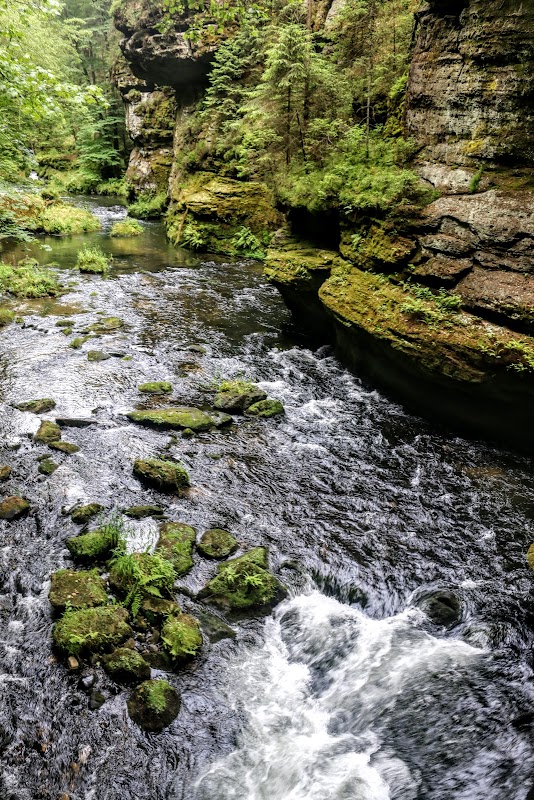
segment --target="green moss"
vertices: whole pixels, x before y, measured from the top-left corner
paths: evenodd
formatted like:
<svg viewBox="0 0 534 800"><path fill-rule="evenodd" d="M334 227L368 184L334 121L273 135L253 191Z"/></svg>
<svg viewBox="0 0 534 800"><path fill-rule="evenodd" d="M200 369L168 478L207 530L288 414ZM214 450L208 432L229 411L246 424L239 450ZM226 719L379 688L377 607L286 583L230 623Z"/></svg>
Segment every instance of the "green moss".
<svg viewBox="0 0 534 800"><path fill-rule="evenodd" d="M215 408L224 411L241 413L255 403L266 399L267 395L264 391L254 384L246 381L237 380L221 382L213 404Z"/></svg>
<svg viewBox="0 0 534 800"><path fill-rule="evenodd" d="M143 228L137 220L125 218L127 219L114 223L110 233L111 237L129 237L142 235L143 231Z"/></svg>
<svg viewBox="0 0 534 800"><path fill-rule="evenodd" d="M143 393L153 394L157 394L172 393L172 384L168 382L164 381L154 381L141 384L138 386L138 390Z"/></svg>
<svg viewBox="0 0 534 800"><path fill-rule="evenodd" d="M194 528L184 523L170 522L160 526L160 534L157 546L157 552L172 563L176 571L176 575L182 575L189 571L193 565L192 553L196 539L196 533Z"/></svg>
<svg viewBox="0 0 534 800"><path fill-rule="evenodd" d="M72 521L78 524L84 525L92 518L103 511L104 507L98 503L91 503L75 508L71 513L71 517Z"/></svg>
<svg viewBox="0 0 534 800"><path fill-rule="evenodd" d="M0 519L2 519L10 521L18 519L26 514L30 507L29 502L24 498L17 496L7 496L0 503Z"/></svg>
<svg viewBox="0 0 534 800"><path fill-rule="evenodd" d="M141 655L136 650L125 647L121 647L103 659L104 668L109 675L116 681L127 683L134 683L149 679L151 671L149 665Z"/></svg>
<svg viewBox="0 0 534 800"><path fill-rule="evenodd" d="M85 336L75 338L69 343L69 347L73 349L80 349L89 339L93 338L90 334Z"/></svg>
<svg viewBox="0 0 534 800"><path fill-rule="evenodd" d="M109 581L111 586L126 597L125 604L132 607L132 616L136 617L140 609L142 601L145 596L161 597L165 594L170 595L176 576L173 564L158 553L134 553L117 555L111 562L109 576Z"/></svg>
<svg viewBox="0 0 534 800"><path fill-rule="evenodd" d="M66 545L73 558L81 560L102 560L108 557L112 550L119 544L120 532L121 529L112 524L104 524L99 528L90 532L76 536L67 540Z"/></svg>
<svg viewBox="0 0 534 800"><path fill-rule="evenodd" d="M94 362L96 363L107 360L112 357L109 354L99 350L89 350L87 353L87 360L90 362Z"/></svg>
<svg viewBox="0 0 534 800"><path fill-rule="evenodd" d="M0 308L0 328L4 327L11 323L15 320L15 314L7 309L3 308Z"/></svg>
<svg viewBox="0 0 534 800"><path fill-rule="evenodd" d="M127 610L119 606L115 605L68 611L54 627L53 632L53 638L55 646L66 655L78 655L86 652L93 653L102 652L118 645L132 635L132 630L127 623L128 614Z"/></svg>
<svg viewBox="0 0 534 800"><path fill-rule="evenodd" d="M7 465L1 465L0 468L0 481L4 482L4 481L8 480L11 475L12 471L11 467Z"/></svg>
<svg viewBox="0 0 534 800"><path fill-rule="evenodd" d="M56 403L53 399L46 398L32 400L19 403L14 405L15 408L22 411L27 411L38 414L48 412L56 407Z"/></svg>
<svg viewBox="0 0 534 800"><path fill-rule="evenodd" d="M248 415L265 418L269 418L277 415L284 414L284 409L283 405L280 401L272 399L266 399L253 404L244 412Z"/></svg>
<svg viewBox="0 0 534 800"><path fill-rule="evenodd" d="M46 208L41 214L39 226L46 233L52 234L69 235L95 231L100 230L100 222L92 213L83 209L62 203L54 203Z"/></svg>
<svg viewBox="0 0 534 800"><path fill-rule="evenodd" d="M103 580L96 569L89 571L75 571L67 569L63 569L52 574L49 595L50 602L56 609L93 607L106 604L108 600Z"/></svg>
<svg viewBox="0 0 534 800"><path fill-rule="evenodd" d="M117 331L124 327L124 321L115 316L109 316L107 317L103 317L88 327L87 331L99 335L109 334Z"/></svg>
<svg viewBox="0 0 534 800"><path fill-rule="evenodd" d="M383 225L372 224L364 234L359 232L355 234L348 231L343 231L340 244L340 252L343 257L352 261L362 269L377 269L391 272L404 268L415 248L415 242L394 232L387 231Z"/></svg>
<svg viewBox="0 0 534 800"><path fill-rule="evenodd" d="M202 536L198 546L198 550L201 555L209 558L220 559L225 558L232 554L237 549L238 545L236 538L230 533L222 529L215 528L207 530Z"/></svg>
<svg viewBox="0 0 534 800"><path fill-rule="evenodd" d="M140 479L164 491L182 490L190 486L190 481L188 473L183 466L174 462L160 459L138 459L134 462L133 473Z"/></svg>
<svg viewBox="0 0 534 800"><path fill-rule="evenodd" d="M49 296L57 296L63 288L56 276L51 270L33 263L22 263L15 267L0 262L0 291L8 293L21 298L35 298Z"/></svg>
<svg viewBox="0 0 534 800"><path fill-rule="evenodd" d="M38 431L33 436L33 441L37 443L46 444L60 440L62 435L60 426L50 420L42 420Z"/></svg>
<svg viewBox="0 0 534 800"><path fill-rule="evenodd" d="M142 505L138 506L133 506L126 509L122 512L127 516L136 519L142 519L153 516L156 517L160 517L164 515L164 511L162 507L151 505Z"/></svg>
<svg viewBox="0 0 534 800"><path fill-rule="evenodd" d="M38 472L44 475L50 476L55 472L58 467L58 465L49 458L44 458L40 463L38 468Z"/></svg>
<svg viewBox="0 0 534 800"><path fill-rule="evenodd" d="M270 608L286 596L286 590L278 580L262 566L257 562L261 559L264 564L265 552L263 548L257 548L241 557L219 564L218 573L207 585L200 594L220 606L229 610L241 611L256 608Z"/></svg>
<svg viewBox="0 0 534 800"><path fill-rule="evenodd" d="M136 688L127 702L128 713L133 721L146 731L159 732L169 725L176 717L180 708L180 699L177 693L167 681L161 680L149 680L143 682Z"/></svg>
<svg viewBox="0 0 534 800"><path fill-rule="evenodd" d="M176 661L181 662L193 658L199 654L202 646L202 636L198 620L192 616L181 612L180 614L169 616L163 625L161 633L163 645L170 654Z"/></svg>
<svg viewBox="0 0 534 800"><path fill-rule="evenodd" d="M198 409L186 407L175 407L167 409L128 412L127 416L131 421L145 425L164 428L177 428L179 429L188 428L195 431L204 431L214 427L214 421L212 417Z"/></svg>
<svg viewBox="0 0 534 800"><path fill-rule="evenodd" d="M534 543L532 544L531 544L527 552L527 561L531 569L534 570Z"/></svg>
<svg viewBox="0 0 534 800"><path fill-rule="evenodd" d="M111 259L103 253L101 249L95 246L83 248L77 255L76 268L81 272L96 274L105 274L109 271L111 264Z"/></svg>
<svg viewBox="0 0 534 800"><path fill-rule="evenodd" d="M48 442L48 446L52 449L56 450L68 455L73 454L80 451L80 447L72 443L67 442L63 441L52 441Z"/></svg>

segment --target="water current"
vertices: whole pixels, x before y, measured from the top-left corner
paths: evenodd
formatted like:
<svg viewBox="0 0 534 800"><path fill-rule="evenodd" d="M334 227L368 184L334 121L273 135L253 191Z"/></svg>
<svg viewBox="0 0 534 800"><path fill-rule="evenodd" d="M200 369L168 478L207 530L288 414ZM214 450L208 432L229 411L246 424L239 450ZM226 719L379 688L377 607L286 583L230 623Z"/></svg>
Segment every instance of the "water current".
<svg viewBox="0 0 534 800"><path fill-rule="evenodd" d="M19 302L25 320L3 331L0 338L1 460L14 470L3 494L23 493L31 501L32 513L21 521L0 524L0 798L7 800L499 800L525 800L534 781L534 687L532 681L533 579L524 557L534 533L534 479L530 459L462 438L413 416L342 367L329 346L314 347L292 328L289 314L257 264L202 259L169 246L158 223L145 223L144 236L127 240L109 239L109 226L125 212L111 200L81 200L102 218L103 232L27 245L24 253L56 262L70 291L57 300ZM50 573L70 563L64 541L79 530L64 512L78 502L98 501L111 510L148 502L163 505L169 518L191 523L199 532L216 525L233 531L242 546L268 545L272 565L291 592L269 617L232 621L237 637L205 644L200 659L168 678L182 695L182 708L175 722L161 734L145 734L127 717L125 693L96 668L89 671L106 701L94 711L76 673L69 673L51 650L52 611L47 599ZM173 401L206 407L215 381L236 375L252 379L285 404L285 417L266 421L240 418L230 429L204 433L190 441L132 425L124 415L139 402L138 383L156 379L174 383ZM52 396L58 408L43 417L93 415L97 426L69 429L68 439L82 448L73 456L58 455L59 468L48 478L37 473L39 449L30 440L40 418L14 409L13 402ZM132 475L133 458L165 449L188 468L194 488L184 497L166 496L142 487ZM56 322L66 316L76 321L73 337L102 313L120 316L126 328L73 350ZM77 275L72 269L77 250L86 242L97 243L115 258L110 278ZM461 600L461 618L448 628L437 625L423 612L422 600L437 590L453 591ZM181 585L180 603L195 613L195 595L215 569L200 558ZM129 548L144 549L158 537L156 521L129 522ZM96 347L113 355L106 361L89 363L86 350Z"/></svg>

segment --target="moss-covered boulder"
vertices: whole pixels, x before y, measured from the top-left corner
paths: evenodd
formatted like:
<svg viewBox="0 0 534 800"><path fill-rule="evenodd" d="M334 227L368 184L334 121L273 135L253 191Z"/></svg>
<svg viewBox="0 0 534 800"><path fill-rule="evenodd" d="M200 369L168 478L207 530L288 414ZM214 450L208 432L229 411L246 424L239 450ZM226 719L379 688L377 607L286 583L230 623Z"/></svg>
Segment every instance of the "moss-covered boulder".
<svg viewBox="0 0 534 800"><path fill-rule="evenodd" d="M73 558L83 561L96 560L103 560L107 558L111 552L118 544L114 531L105 526L92 531L73 537L67 540L66 545Z"/></svg>
<svg viewBox="0 0 534 800"><path fill-rule="evenodd" d="M103 511L104 507L98 503L90 503L79 507L78 507L71 511L71 520L75 523L83 525L87 523L94 517Z"/></svg>
<svg viewBox="0 0 534 800"><path fill-rule="evenodd" d="M52 475L55 472L59 465L55 463L52 459L48 458L44 458L46 459L41 460L38 467L38 473L48 476Z"/></svg>
<svg viewBox="0 0 534 800"><path fill-rule="evenodd" d="M160 525L160 535L157 545L156 552L160 553L163 557L171 561L176 571L177 575L182 575L188 572L193 565L192 553L196 539L196 533L194 528L186 524L177 522L170 522Z"/></svg>
<svg viewBox="0 0 534 800"><path fill-rule="evenodd" d="M123 554L114 559L111 565L109 573L109 585L120 594L127 595L132 592L138 595L140 599L144 596L156 595L158 597L171 593L176 576L173 565L159 553L152 554L145 552L141 553Z"/></svg>
<svg viewBox="0 0 534 800"><path fill-rule="evenodd" d="M106 672L115 680L122 683L138 683L150 679L151 670L149 665L141 655L136 650L126 647L122 647L115 650L109 655L103 658L103 665Z"/></svg>
<svg viewBox="0 0 534 800"><path fill-rule="evenodd" d="M53 641L57 648L65 655L73 655L104 652L118 646L132 635L133 631L127 622L128 614L126 609L118 605L112 605L68 611L54 626L53 633Z"/></svg>
<svg viewBox="0 0 534 800"><path fill-rule="evenodd" d="M46 413L56 407L56 403L53 399L46 398L37 399L15 404L14 407L22 411L26 411L38 414L42 413Z"/></svg>
<svg viewBox="0 0 534 800"><path fill-rule="evenodd" d="M62 434L61 429L56 423L48 420L42 420L38 431L34 434L33 439L36 443L45 444L50 444L51 442L55 442L61 439Z"/></svg>
<svg viewBox="0 0 534 800"><path fill-rule="evenodd" d="M8 465L3 465L1 466L0 467L0 481L2 482L8 480L11 475L12 471L12 468Z"/></svg>
<svg viewBox="0 0 534 800"><path fill-rule="evenodd" d="M265 418L268 418L279 415L284 414L284 406L280 401L268 398L252 404L245 412L247 415Z"/></svg>
<svg viewBox="0 0 534 800"><path fill-rule="evenodd" d="M101 317L96 323L94 323L87 328L87 332L91 332L100 335L113 333L124 327L124 322L119 318L115 316Z"/></svg>
<svg viewBox="0 0 534 800"><path fill-rule="evenodd" d="M143 393L150 394L162 394L171 393L173 388L171 383L166 381L151 381L153 382L148 382L138 385L138 390Z"/></svg>
<svg viewBox="0 0 534 800"><path fill-rule="evenodd" d="M174 407L164 409L140 411L132 411L127 414L128 418L132 421L143 425L166 429L189 429L195 431L205 431L215 426L215 419L208 414L196 408L184 407Z"/></svg>
<svg viewBox="0 0 534 800"><path fill-rule="evenodd" d="M111 359L111 354L98 350L89 350L87 353L87 360L90 362L96 363Z"/></svg>
<svg viewBox="0 0 534 800"><path fill-rule="evenodd" d="M159 506L151 505L142 505L138 506L131 506L123 511L124 515L134 519L144 519L148 517L160 517L164 515L164 509Z"/></svg>
<svg viewBox="0 0 534 800"><path fill-rule="evenodd" d="M20 518L28 512L30 505L26 499L18 496L10 496L3 499L0 503L0 518L8 521L12 521Z"/></svg>
<svg viewBox="0 0 534 800"><path fill-rule="evenodd" d="M161 634L164 647L174 660L177 665L191 659L198 655L202 647L202 637L199 621L194 617L188 614L180 613L168 617L162 628Z"/></svg>
<svg viewBox="0 0 534 800"><path fill-rule="evenodd" d="M52 441L47 444L50 448L61 452L68 455L73 454L80 451L80 447L79 446L69 442L61 441Z"/></svg>
<svg viewBox="0 0 534 800"><path fill-rule="evenodd" d="M180 707L180 698L177 692L166 680L147 680L140 684L133 692L127 702L128 713L131 719L144 730L154 732L159 732L170 725L179 713Z"/></svg>
<svg viewBox="0 0 534 800"><path fill-rule="evenodd" d="M213 403L215 408L224 411L236 413L241 413L254 404L267 398L267 393L254 384L246 381L236 380L231 381L224 381L220 386Z"/></svg>
<svg viewBox="0 0 534 800"><path fill-rule="evenodd" d="M180 607L175 601L164 598L148 595L142 600L140 612L152 624L159 624L164 619L171 615L180 613Z"/></svg>
<svg viewBox="0 0 534 800"><path fill-rule="evenodd" d="M237 550L238 543L235 537L227 531L222 529L214 528L206 531L202 536L200 541L197 546L199 553L205 557L215 559L223 559L227 557Z"/></svg>
<svg viewBox="0 0 534 800"><path fill-rule="evenodd" d="M150 485L154 486L163 491L178 491L186 489L190 486L190 481L189 476L185 468L181 465L171 461L159 459L137 459L134 463L133 472L136 477Z"/></svg>
<svg viewBox="0 0 534 800"><path fill-rule="evenodd" d="M258 612L268 613L274 606L287 596L287 591L277 578L266 569L266 552L264 548L256 548L237 558L226 562L219 565L217 574L201 592L200 596L228 611L242 612L253 609Z"/></svg>
<svg viewBox="0 0 534 800"><path fill-rule="evenodd" d="M51 575L51 587L49 593L50 603L57 609L64 610L68 607L77 608L93 607L106 604L108 600L104 582L96 569L88 571L76 571L68 569L62 569Z"/></svg>

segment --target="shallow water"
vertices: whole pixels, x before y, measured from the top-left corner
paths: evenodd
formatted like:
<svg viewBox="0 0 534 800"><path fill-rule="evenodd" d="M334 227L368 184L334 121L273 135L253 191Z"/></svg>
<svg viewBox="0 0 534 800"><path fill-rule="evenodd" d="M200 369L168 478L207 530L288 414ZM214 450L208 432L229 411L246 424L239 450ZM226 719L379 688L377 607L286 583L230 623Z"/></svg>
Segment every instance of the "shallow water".
<svg viewBox="0 0 534 800"><path fill-rule="evenodd" d="M43 263L52 259L75 285L58 301L22 303L25 322L5 329L0 337L1 460L14 470L2 493L24 492L35 511L23 521L1 524L0 654L2 698L0 706L0 797L10 800L56 799L65 791L74 800L413 800L525 800L533 781L532 580L524 555L533 537L534 483L530 459L453 436L411 415L345 370L328 347L313 349L291 327L289 316L276 291L264 282L259 265L204 261L167 245L160 225L147 222L142 238L118 241L107 237L110 224L125 213L112 201L82 200L103 217L104 233L43 241L50 249L29 248ZM170 517L193 524L200 532L215 525L233 530L243 547L265 544L291 595L269 618L241 621L236 639L206 645L199 661L169 678L182 695L182 710L172 726L159 735L142 733L126 716L126 695L97 670L98 683L107 700L97 712L89 709L87 696L50 652L51 611L47 598L49 573L70 563L64 542L79 529L61 511L79 501L99 501L111 509L142 503L162 504ZM285 403L286 417L267 421L239 419L230 429L186 440L130 424L123 414L139 403L138 384L147 380L171 380L176 401L208 407L217 379L245 375ZM37 473L37 456L47 452L28 439L40 424L37 416L15 410L10 403L43 396L54 397L58 409L43 417L93 415L98 425L65 431L63 438L82 447L74 456L52 455L61 466L49 479ZM169 497L143 488L131 474L133 458L161 452L165 447L189 469L193 487L186 498ZM462 599L462 621L448 631L433 625L418 606L423 597L438 588L454 589ZM96 242L115 257L110 279L69 273L79 247ZM68 341L97 319L99 311L123 318L126 329L70 350ZM129 523L130 547L142 549L156 541L155 522ZM202 587L214 568L200 558L182 584L190 595ZM71 338L54 325L65 314L77 322ZM105 362L87 362L88 348L117 354ZM195 610L195 602L180 594L182 606ZM188 349L201 343L206 354Z"/></svg>

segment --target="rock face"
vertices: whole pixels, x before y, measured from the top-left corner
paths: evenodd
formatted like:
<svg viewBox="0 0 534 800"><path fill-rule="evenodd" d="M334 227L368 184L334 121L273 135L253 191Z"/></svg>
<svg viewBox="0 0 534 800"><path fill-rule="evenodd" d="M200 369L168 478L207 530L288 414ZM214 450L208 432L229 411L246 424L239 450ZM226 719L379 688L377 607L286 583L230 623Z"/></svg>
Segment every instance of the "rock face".
<svg viewBox="0 0 534 800"><path fill-rule="evenodd" d="M513 0L429 0L417 14L418 32L409 78L406 121L407 131L422 147L421 158L427 161L453 165L473 163L473 157L503 164L534 164L534 7L531 2L518 3Z"/></svg>

